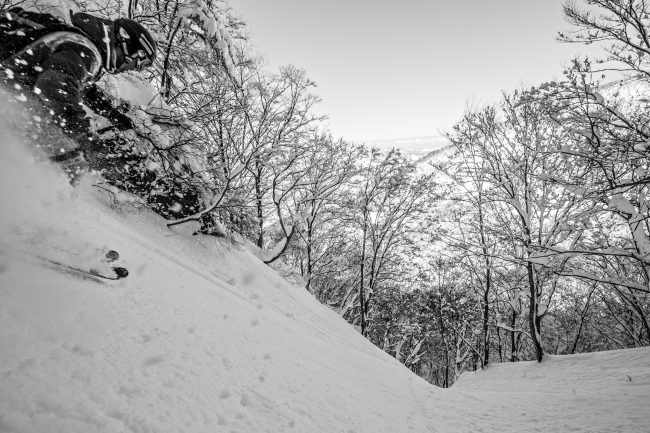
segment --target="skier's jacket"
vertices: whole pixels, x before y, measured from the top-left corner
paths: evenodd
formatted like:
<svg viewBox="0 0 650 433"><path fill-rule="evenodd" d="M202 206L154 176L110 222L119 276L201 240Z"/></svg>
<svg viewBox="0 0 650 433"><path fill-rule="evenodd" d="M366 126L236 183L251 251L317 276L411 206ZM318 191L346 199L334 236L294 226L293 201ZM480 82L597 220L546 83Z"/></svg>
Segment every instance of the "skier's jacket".
<svg viewBox="0 0 650 433"><path fill-rule="evenodd" d="M50 14L30 12L17 7L2 12L0 18L0 73L3 80L11 85L25 87L34 91L64 131L76 135L87 135L90 126L81 102L97 113L108 118L121 129L127 129L133 126L131 119L112 107L111 100L93 83L100 78L107 63L110 50L95 42L109 39L101 34L102 27L106 28L113 23L84 13L71 14L71 24L63 22Z"/></svg>

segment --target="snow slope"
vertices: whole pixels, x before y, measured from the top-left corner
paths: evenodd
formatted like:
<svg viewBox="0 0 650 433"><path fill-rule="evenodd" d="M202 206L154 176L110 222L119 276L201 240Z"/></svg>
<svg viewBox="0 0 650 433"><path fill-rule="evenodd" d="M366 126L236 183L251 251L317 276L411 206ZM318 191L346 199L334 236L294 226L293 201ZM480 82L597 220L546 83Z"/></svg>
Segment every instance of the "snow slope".
<svg viewBox="0 0 650 433"><path fill-rule="evenodd" d="M113 197L88 177L74 190L56 168L36 161L28 149L0 129L0 432L157 432L294 432L307 433L599 431L634 432L650 431L650 351L646 349L550 358L547 362L493 366L485 372L464 375L452 390L442 390L428 384L362 338L354 329L300 288L291 286L246 249L212 237L190 235L192 228L168 229L160 218L137 207L122 196ZM125 280L103 283L56 271L39 257L87 267L108 248L116 249L132 274Z"/></svg>
<svg viewBox="0 0 650 433"><path fill-rule="evenodd" d="M454 391L481 399L483 409L502 412L503 423L517 424L521 426L519 431L650 432L650 350L646 348L589 353L566 356L546 355L542 364L533 361L493 365L485 371L463 373L454 386Z"/></svg>

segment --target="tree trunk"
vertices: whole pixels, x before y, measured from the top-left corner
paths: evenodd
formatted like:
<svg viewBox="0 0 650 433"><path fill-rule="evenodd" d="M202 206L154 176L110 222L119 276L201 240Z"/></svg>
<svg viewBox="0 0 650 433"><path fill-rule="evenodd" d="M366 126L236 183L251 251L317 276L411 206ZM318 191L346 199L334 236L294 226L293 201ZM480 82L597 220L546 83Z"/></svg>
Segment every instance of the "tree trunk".
<svg viewBox="0 0 650 433"><path fill-rule="evenodd" d="M264 245L264 240L263 225L264 221L263 208L262 194L261 189L261 181L262 169L261 164L258 159L255 164L256 165L255 180L255 192L258 222L259 233L257 241L257 245L261 250Z"/></svg>
<svg viewBox="0 0 650 433"><path fill-rule="evenodd" d="M365 277L364 273L365 269L366 240L367 228L367 210L368 209L364 208L364 224L363 229L362 250L360 268L360 281L359 288L360 310L360 318L361 334L366 337L366 319L365 315L366 309L365 303L364 282Z"/></svg>
<svg viewBox="0 0 650 433"><path fill-rule="evenodd" d="M573 344L571 349L570 354L574 354L577 348L577 345L579 341L583 327L584 321L590 305L590 300L592 295L595 290L595 286L589 294L586 301L585 307L581 314L581 318L579 327Z"/></svg>
<svg viewBox="0 0 650 433"><path fill-rule="evenodd" d="M502 341L500 333L500 327L499 329L498 325L496 329L498 346L499 362L502 363L503 363L503 352Z"/></svg>
<svg viewBox="0 0 650 433"><path fill-rule="evenodd" d="M510 362L519 362L518 347L518 343L516 337L516 326L517 312L513 309L511 320L511 351Z"/></svg>
<svg viewBox="0 0 650 433"><path fill-rule="evenodd" d="M313 269L312 254L313 230L312 225L310 220L307 226L307 234L306 257L306 268L307 266L306 273L306 290L309 292L311 288L312 276Z"/></svg>
<svg viewBox="0 0 650 433"><path fill-rule="evenodd" d="M483 368L487 366L489 362L489 357L490 353L489 348L489 306L488 301L491 276L490 270L488 267L487 273L486 288L484 292L483 301L484 305L483 318L483 358L481 361L481 367Z"/></svg>
<svg viewBox="0 0 650 433"><path fill-rule="evenodd" d="M537 288L534 279L534 268L532 262L528 261L527 263L528 281L530 290L529 311L529 323L531 338L535 349L536 361L541 362L544 354L541 342L541 318L538 314L539 301L538 297Z"/></svg>
<svg viewBox="0 0 650 433"><path fill-rule="evenodd" d="M286 251L289 245L292 240L294 233L295 235L296 226L293 226L289 234L287 234L285 238L285 242L283 248L273 257L264 261L265 264L269 264L272 263L281 257Z"/></svg>
<svg viewBox="0 0 650 433"><path fill-rule="evenodd" d="M650 344L650 325L647 318L635 293L630 290L630 294L632 299L632 305L634 309L637 313L641 321L642 328L645 332L647 337L645 341ZM640 340L643 340L642 335L642 331L639 336Z"/></svg>
<svg viewBox="0 0 650 433"><path fill-rule="evenodd" d="M445 349L445 366L443 382L443 388L449 388L449 371L450 363L449 354L449 350L446 337L446 330L443 319L442 314L442 296L440 296L439 303L439 323L441 339Z"/></svg>
<svg viewBox="0 0 650 433"><path fill-rule="evenodd" d="M481 361L481 367L484 368L489 362L489 338L488 334L489 328L489 295L491 288L491 268L490 259L488 252L485 234L484 219L482 205L482 195L479 190L478 200L479 222L479 227L483 253L486 269L486 281L483 296L483 358Z"/></svg>

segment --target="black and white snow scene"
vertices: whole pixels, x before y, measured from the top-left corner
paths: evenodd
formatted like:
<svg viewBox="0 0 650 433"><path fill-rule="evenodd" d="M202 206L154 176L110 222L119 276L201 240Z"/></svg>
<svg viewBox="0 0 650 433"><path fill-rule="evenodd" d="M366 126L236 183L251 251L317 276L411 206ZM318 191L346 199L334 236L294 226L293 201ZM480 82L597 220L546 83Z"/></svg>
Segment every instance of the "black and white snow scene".
<svg viewBox="0 0 650 433"><path fill-rule="evenodd" d="M255 27L236 6L244 0L0 0L0 433L217 433L650 432L650 4L642 0L575 0L552 5L564 25L552 30L552 43L572 47L579 56L558 60L556 72L534 83L524 76L489 101L466 103L449 127L428 136L415 129L410 137L342 137L321 107L329 76L312 77L305 65L272 66L273 60L255 45ZM321 15L333 33L351 23L342 17L364 8L367 19L390 2L333 2L338 14ZM417 43L386 41L382 68L397 68L417 80L417 62L391 61L401 46ZM293 2L295 26L276 24L277 31L293 35L297 50L309 29L299 17L311 2ZM455 50L450 39L427 42L441 69L455 67L444 60L445 50ZM327 50L312 46L326 62L346 62L347 47ZM390 1L396 29L409 6ZM383 86L403 86L419 98L417 84L396 80ZM489 8L501 2L476 2L453 8ZM452 91L468 102L474 96L458 86ZM396 123L409 106L392 106ZM485 46L463 46L468 59ZM474 64L476 80L490 64ZM363 46L363 31L348 45ZM428 103L450 107L443 96ZM512 25L513 39L527 27Z"/></svg>

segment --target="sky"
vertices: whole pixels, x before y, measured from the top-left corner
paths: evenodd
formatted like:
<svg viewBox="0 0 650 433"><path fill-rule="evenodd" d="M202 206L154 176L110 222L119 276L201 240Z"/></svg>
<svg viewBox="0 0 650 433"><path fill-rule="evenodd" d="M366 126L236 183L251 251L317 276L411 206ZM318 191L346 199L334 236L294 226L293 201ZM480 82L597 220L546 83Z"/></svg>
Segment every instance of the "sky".
<svg viewBox="0 0 650 433"><path fill-rule="evenodd" d="M303 68L317 85L316 93L323 99L319 111L329 116L328 125L334 136L356 141L373 141L412 137L435 136L448 130L459 120L468 105L479 106L497 101L504 90L513 90L523 85L533 85L561 77L563 67L577 54L586 52L585 46L560 44L555 40L557 32L571 28L562 15L562 0L461 0L455 1L425 0L227 0L234 12L247 22L253 45L266 56L271 70L290 64Z"/></svg>

